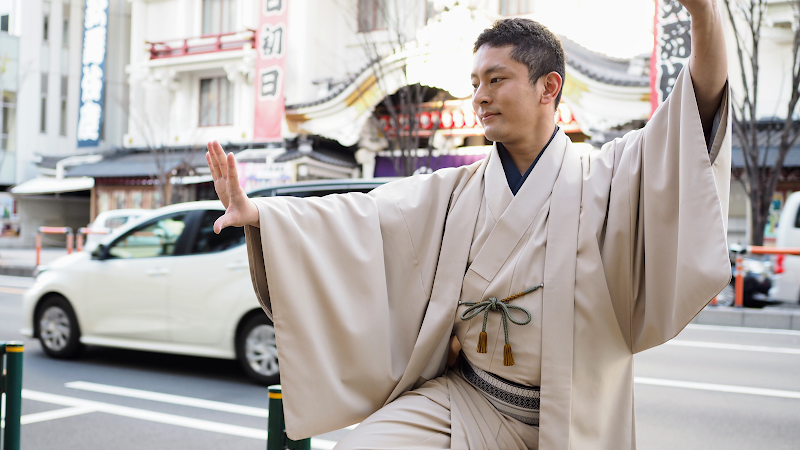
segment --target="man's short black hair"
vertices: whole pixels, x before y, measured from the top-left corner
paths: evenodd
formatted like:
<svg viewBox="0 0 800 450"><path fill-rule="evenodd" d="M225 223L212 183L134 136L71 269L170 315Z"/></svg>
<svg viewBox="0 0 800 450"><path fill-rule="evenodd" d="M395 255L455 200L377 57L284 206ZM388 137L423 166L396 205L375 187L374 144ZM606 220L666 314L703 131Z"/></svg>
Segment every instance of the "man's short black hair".
<svg viewBox="0 0 800 450"><path fill-rule="evenodd" d="M496 21L491 28L485 29L479 36L474 44L473 53L477 52L479 48L485 45L496 48L507 47L513 47L510 57L514 60L527 66L531 84L535 84L540 78L552 72L557 72L565 81L565 58L562 44L554 34L541 24L532 20L523 18L508 18ZM556 97L555 107L557 108L561 97L561 90Z"/></svg>

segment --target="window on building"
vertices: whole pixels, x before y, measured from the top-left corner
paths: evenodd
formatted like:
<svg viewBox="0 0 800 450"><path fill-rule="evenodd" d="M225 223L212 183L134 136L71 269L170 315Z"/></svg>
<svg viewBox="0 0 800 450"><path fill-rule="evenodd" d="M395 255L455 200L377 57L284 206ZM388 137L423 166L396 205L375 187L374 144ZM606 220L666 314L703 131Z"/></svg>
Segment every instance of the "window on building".
<svg viewBox="0 0 800 450"><path fill-rule="evenodd" d="M203 35L218 34L235 31L235 12L236 0L203 0Z"/></svg>
<svg viewBox="0 0 800 450"><path fill-rule="evenodd" d="M49 31L49 14L45 14L43 17L43 41L48 41Z"/></svg>
<svg viewBox="0 0 800 450"><path fill-rule="evenodd" d="M60 97L60 136L67 136L67 100L68 78L67 76L61 76Z"/></svg>
<svg viewBox="0 0 800 450"><path fill-rule="evenodd" d="M200 126L217 126L232 125L233 89L232 83L225 77L216 77L218 78L202 79L200 86Z"/></svg>
<svg viewBox="0 0 800 450"><path fill-rule="evenodd" d="M2 108L0 108L0 121L3 125L0 129L0 149L7 151L15 151L16 121L16 92L2 91Z"/></svg>
<svg viewBox="0 0 800 450"><path fill-rule="evenodd" d="M69 34L70 12L70 4L63 4L63 12L62 35L62 46L67 49L69 45Z"/></svg>
<svg viewBox="0 0 800 450"><path fill-rule="evenodd" d="M381 30L386 28L386 21L385 17L386 9L386 0L358 0L358 32L365 32L377 30Z"/></svg>
<svg viewBox="0 0 800 450"><path fill-rule="evenodd" d="M46 131L47 94L48 92L48 73L41 73L41 96L40 127L40 132L45 133Z"/></svg>
<svg viewBox="0 0 800 450"><path fill-rule="evenodd" d="M9 15L1 15L0 18L0 31L8 32L9 30Z"/></svg>
<svg viewBox="0 0 800 450"><path fill-rule="evenodd" d="M533 0L500 0L500 15L516 15L532 13L533 11Z"/></svg>

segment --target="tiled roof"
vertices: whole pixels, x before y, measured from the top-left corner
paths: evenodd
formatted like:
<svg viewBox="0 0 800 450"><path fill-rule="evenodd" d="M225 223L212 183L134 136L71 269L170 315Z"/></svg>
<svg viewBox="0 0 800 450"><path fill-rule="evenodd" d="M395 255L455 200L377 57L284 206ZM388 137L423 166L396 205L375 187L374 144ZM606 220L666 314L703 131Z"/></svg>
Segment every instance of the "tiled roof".
<svg viewBox="0 0 800 450"><path fill-rule="evenodd" d="M139 177L154 176L159 173L159 164L164 172L168 172L184 164L194 167L200 167L206 165L205 152L201 151L185 152L177 149L165 154L156 155L151 152L131 152L108 156L101 161L93 164L80 165L69 168L66 175L70 177L85 176L98 178L107 177Z"/></svg>
<svg viewBox="0 0 800 450"><path fill-rule="evenodd" d="M562 36L560 38L564 48L567 64L593 80L612 85L642 87L649 86L649 55L640 57L645 69L641 74L630 74L629 69L633 58L616 58L590 50Z"/></svg>
<svg viewBox="0 0 800 450"><path fill-rule="evenodd" d="M352 154L348 156L348 155L338 153L324 150L316 150L316 149L309 152L302 152L299 150L291 150L284 153L276 158L274 162L288 162L305 156L315 160L321 162L342 167L353 168L358 166Z"/></svg>

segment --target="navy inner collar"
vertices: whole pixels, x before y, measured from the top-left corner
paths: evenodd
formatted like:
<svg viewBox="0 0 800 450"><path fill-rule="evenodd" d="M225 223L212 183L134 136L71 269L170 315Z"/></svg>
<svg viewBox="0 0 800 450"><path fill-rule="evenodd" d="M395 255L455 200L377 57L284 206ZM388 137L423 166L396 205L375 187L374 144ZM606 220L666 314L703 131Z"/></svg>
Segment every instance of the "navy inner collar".
<svg viewBox="0 0 800 450"><path fill-rule="evenodd" d="M539 153L536 158L524 174L521 174L514 163L512 158L502 143L497 142L498 153L504 170L509 187L513 195L516 195L519 190L522 186L534 167L537 163L546 149L550 144L560 128L556 125L555 129L549 140L542 150Z"/></svg>

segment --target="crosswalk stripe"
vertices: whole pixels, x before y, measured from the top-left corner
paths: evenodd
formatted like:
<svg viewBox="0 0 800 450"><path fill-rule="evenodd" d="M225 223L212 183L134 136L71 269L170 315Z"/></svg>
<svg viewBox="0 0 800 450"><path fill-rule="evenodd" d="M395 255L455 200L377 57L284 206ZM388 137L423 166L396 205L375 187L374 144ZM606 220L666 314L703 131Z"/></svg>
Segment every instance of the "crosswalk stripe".
<svg viewBox="0 0 800 450"><path fill-rule="evenodd" d="M23 399L74 407L82 407L95 410L94 411L154 422L237 436L265 440L268 432L264 429L257 429L169 414L129 407L65 396L23 389L22 394ZM331 450L336 442L312 437L311 447L320 450Z"/></svg>
<svg viewBox="0 0 800 450"><path fill-rule="evenodd" d="M678 339L674 339L665 343L669 345L690 347L732 350L772 353L791 354L795 354L800 355L800 348L757 346L737 344L720 343L699 341L693 341Z"/></svg>
<svg viewBox="0 0 800 450"><path fill-rule="evenodd" d="M643 377L634 377L634 382L638 384L669 387L673 387L690 389L754 395L800 399L800 392L792 391L758 388L695 382L690 382L674 380L659 379Z"/></svg>
<svg viewBox="0 0 800 450"><path fill-rule="evenodd" d="M268 417L268 409L253 407L194 398L149 391L114 386L81 381L67 382L65 386L69 388L81 390L160 402L226 412L264 418Z"/></svg>
<svg viewBox="0 0 800 450"><path fill-rule="evenodd" d="M72 407L24 415L20 417L20 424L24 425L69 417L95 412L95 409L83 406Z"/></svg>

